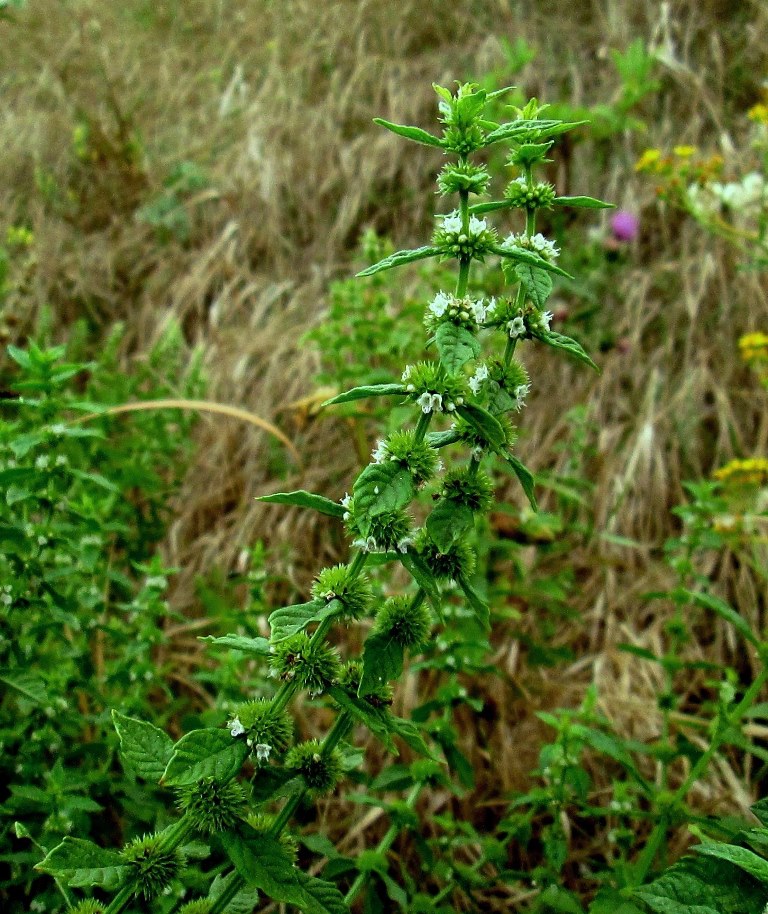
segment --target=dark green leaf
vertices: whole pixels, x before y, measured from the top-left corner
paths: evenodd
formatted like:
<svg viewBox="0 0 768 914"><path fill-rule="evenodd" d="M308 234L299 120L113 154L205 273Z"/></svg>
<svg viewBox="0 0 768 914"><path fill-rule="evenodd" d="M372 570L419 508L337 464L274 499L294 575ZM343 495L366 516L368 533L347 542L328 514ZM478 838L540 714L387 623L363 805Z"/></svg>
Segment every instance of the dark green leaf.
<svg viewBox="0 0 768 914"><path fill-rule="evenodd" d="M411 721L390 715L390 729L396 734L415 752L425 757L435 760L434 754L428 747L416 725Z"/></svg>
<svg viewBox="0 0 768 914"><path fill-rule="evenodd" d="M760 881L766 888L768 893L768 861L747 848L718 842L698 845L694 849L697 853L727 861Z"/></svg>
<svg viewBox="0 0 768 914"><path fill-rule="evenodd" d="M23 670L0 670L0 681L35 703L41 705L49 701L45 682L39 675Z"/></svg>
<svg viewBox="0 0 768 914"><path fill-rule="evenodd" d="M434 136L426 131L416 127L399 125L389 122L381 118L374 118L373 120L377 125L382 126L394 133L407 139L426 145L438 148L444 148L444 142L439 138Z"/></svg>
<svg viewBox="0 0 768 914"><path fill-rule="evenodd" d="M166 786L179 787L192 785L201 779L210 777L220 783L225 783L232 779L239 772L248 753L248 749L245 740L234 739L228 729L207 728L193 731L185 735L175 745L173 754L160 781Z"/></svg>
<svg viewBox="0 0 768 914"><path fill-rule="evenodd" d="M328 603L317 601L312 601L302 604L298 604L276 610L270 615L268 619L271 630L271 642L276 643L282 641L303 630L311 623L321 622L342 610L342 605L338 600L333 600Z"/></svg>
<svg viewBox="0 0 768 914"><path fill-rule="evenodd" d="M425 525L430 538L442 553L447 552L455 541L461 538L466 533L474 527L474 514L468 506L443 498L437 504L426 520Z"/></svg>
<svg viewBox="0 0 768 914"><path fill-rule="evenodd" d="M406 387L402 384L375 384L377 385L360 386L340 394L326 401L321 405L324 407L349 402L370 397L380 396L401 395L406 394Z"/></svg>
<svg viewBox="0 0 768 914"><path fill-rule="evenodd" d="M611 208L615 208L615 204L609 203L593 198L586 196L560 196L555 198L555 204L563 206L598 209Z"/></svg>
<svg viewBox="0 0 768 914"><path fill-rule="evenodd" d="M520 264L515 267L515 272L521 281L527 297L542 311L553 289L553 281L550 275L542 269L526 264Z"/></svg>
<svg viewBox="0 0 768 914"><path fill-rule="evenodd" d="M401 564L406 568L420 588L423 589L430 604L442 620L442 600L437 583L431 571L418 553L410 549L405 553L400 555Z"/></svg>
<svg viewBox="0 0 768 914"><path fill-rule="evenodd" d="M362 537L368 537L372 519L385 512L395 511L404 507L412 500L415 494L413 479L408 469L395 462L390 461L382 464L371 464L364 469L355 482L353 488L355 515Z"/></svg>
<svg viewBox="0 0 768 914"><path fill-rule="evenodd" d="M34 868L60 879L72 887L84 887L99 886L109 891L118 889L127 869L124 859L119 852L102 848L84 839L65 837L62 843L49 852L45 858Z"/></svg>
<svg viewBox="0 0 768 914"><path fill-rule="evenodd" d="M353 718L366 726L382 743L387 750L394 755L399 754L391 736L391 716L385 710L372 707L368 702L348 692L340 686L330 686L326 691L344 711L348 712Z"/></svg>
<svg viewBox="0 0 768 914"><path fill-rule="evenodd" d="M467 403L457 407L457 413L480 434L485 441L493 448L504 448L506 444L506 436L503 428L497 419L488 411L477 405Z"/></svg>
<svg viewBox="0 0 768 914"><path fill-rule="evenodd" d="M598 371L598 367L591 359L583 348L580 343L573 339L550 330L545 330L540 328L536 328L531 330L533 336L551 347L564 351Z"/></svg>
<svg viewBox="0 0 768 914"><path fill-rule="evenodd" d="M174 744L170 737L164 732L150 723L126 716L113 709L112 719L120 741L120 754L124 764L139 777L153 783L158 783L163 775L174 752Z"/></svg>
<svg viewBox="0 0 768 914"><path fill-rule="evenodd" d="M515 456L505 451L501 454L511 467L516 475L529 501L532 510L538 511L537 501L535 495L535 482L534 477L530 470Z"/></svg>
<svg viewBox="0 0 768 914"><path fill-rule="evenodd" d="M301 490L284 493L277 493L257 497L256 500L268 503L275 503L310 508L328 516L342 518L345 510L340 504L325 497Z"/></svg>
<svg viewBox="0 0 768 914"><path fill-rule="evenodd" d="M358 691L358 697L362 698L389 682L398 679L403 669L403 647L389 636L379 633L372 633L367 639L364 646L363 659L363 672Z"/></svg>
<svg viewBox="0 0 768 914"><path fill-rule="evenodd" d="M439 432L431 432L426 435L429 446L436 449L456 443L460 440L459 434L453 430Z"/></svg>
<svg viewBox="0 0 768 914"><path fill-rule="evenodd" d="M441 248L433 246L423 246L417 249L400 251L392 254L375 264L356 274L359 277L363 277L373 275L381 271L389 269L427 258L438 256L443 253Z"/></svg>
<svg viewBox="0 0 768 914"><path fill-rule="evenodd" d="M497 255L514 261L518 263L524 263L565 277L570 279L574 278L570 274L536 254L533 253L521 247L514 246L504 247L500 245L491 245L490 250Z"/></svg>
<svg viewBox="0 0 768 914"><path fill-rule="evenodd" d="M435 335L435 340L441 362L450 375L455 376L467 362L478 357L480 353L480 344L474 335L464 327L461 327L449 322L444 322L438 326Z"/></svg>
<svg viewBox="0 0 768 914"><path fill-rule="evenodd" d="M482 599L474 589L469 581L463 575L458 578L459 585L476 615L482 627L486 630L490 630L490 612L489 607L486 601Z"/></svg>
<svg viewBox="0 0 768 914"><path fill-rule="evenodd" d="M209 636L202 637L197 640L205 641L217 646L238 650L244 653L259 656L269 655L270 651L270 641L264 637L251 638L233 634L229 634L221 637Z"/></svg>

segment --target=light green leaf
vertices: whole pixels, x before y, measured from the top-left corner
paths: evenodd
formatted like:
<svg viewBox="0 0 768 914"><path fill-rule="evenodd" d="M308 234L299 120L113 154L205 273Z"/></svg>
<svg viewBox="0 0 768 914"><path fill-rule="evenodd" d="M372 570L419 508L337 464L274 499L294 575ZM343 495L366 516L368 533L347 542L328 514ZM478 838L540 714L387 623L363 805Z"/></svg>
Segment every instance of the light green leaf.
<svg viewBox="0 0 768 914"><path fill-rule="evenodd" d="M490 251L501 257L520 263L528 264L546 271L571 279L574 278L570 274L536 254L533 253L524 248L512 245L508 246L492 245Z"/></svg>
<svg viewBox="0 0 768 914"><path fill-rule="evenodd" d="M373 518L383 513L397 510L408 505L415 495L413 479L408 469L395 462L390 461L380 464L369 464L358 477L353 486L355 514L362 537L368 536Z"/></svg>
<svg viewBox="0 0 768 914"><path fill-rule="evenodd" d="M450 375L455 376L467 362L478 357L480 353L480 343L472 333L464 327L458 326L450 322L445 322L439 325L435 333L435 341L441 362Z"/></svg>
<svg viewBox="0 0 768 914"><path fill-rule="evenodd" d="M357 387L342 393L324 402L321 406L325 407L358 400L370 397L379 396L402 395L406 393L406 387L402 384L377 384Z"/></svg>
<svg viewBox="0 0 768 914"><path fill-rule="evenodd" d="M539 309L543 310L553 288L553 281L549 273L539 268L526 264L518 264L515 268L515 272L520 280L527 296Z"/></svg>
<svg viewBox="0 0 768 914"><path fill-rule="evenodd" d="M535 139L542 129L552 126L558 125L562 122L552 120L522 119L502 124L486 136L485 141L486 147L496 142L522 138L526 140Z"/></svg>
<svg viewBox="0 0 768 914"><path fill-rule="evenodd" d="M538 511L538 506L535 494L535 480L531 471L515 456L505 451L500 453L509 464L516 475L529 501L529 503L533 511Z"/></svg>
<svg viewBox="0 0 768 914"><path fill-rule="evenodd" d="M460 539L466 533L474 527L474 516L472 511L468 506L443 498L437 504L426 520L425 524L428 535L442 553L447 552L456 540Z"/></svg>
<svg viewBox="0 0 768 914"><path fill-rule="evenodd" d="M363 277L373 275L379 272L423 259L438 256L443 253L441 248L433 246L423 246L417 249L396 252L358 273L356 277Z"/></svg>
<svg viewBox="0 0 768 914"><path fill-rule="evenodd" d="M328 516L342 518L345 510L339 503L325 497L302 490L291 491L293 492L277 493L257 497L256 500L268 503L275 503L310 508Z"/></svg>
<svg viewBox="0 0 768 914"><path fill-rule="evenodd" d="M391 681L398 679L403 669L403 647L389 636L379 633L373 633L365 640L363 656L363 671L358 691L358 697L362 698Z"/></svg>
<svg viewBox="0 0 768 914"><path fill-rule="evenodd" d="M564 351L593 368L599 372L599 368L592 360L580 344L575 340L567 336L557 333L553 331L540 328L531 328L532 335L541 341L550 346Z"/></svg>
<svg viewBox="0 0 768 914"><path fill-rule="evenodd" d="M120 741L120 753L123 763L139 777L153 783L159 782L174 752L174 744L170 737L163 731L150 723L126 716L113 709L112 719Z"/></svg>
<svg viewBox="0 0 768 914"><path fill-rule="evenodd" d="M271 629L271 642L276 643L284 640L303 630L311 623L320 622L334 615L342 610L342 604L335 599L327 603L320 601L313 601L282 608L275 611L267 618Z"/></svg>
<svg viewBox="0 0 768 914"><path fill-rule="evenodd" d="M89 841L77 838L65 837L63 842L49 852L42 862L36 865L35 869L60 879L71 887L84 887L99 886L110 892L118 889L128 869L121 854L115 851L102 848Z"/></svg>
<svg viewBox="0 0 768 914"><path fill-rule="evenodd" d="M610 203L586 196L559 196L554 199L555 205L595 209L615 208L615 204Z"/></svg>
<svg viewBox="0 0 768 914"><path fill-rule="evenodd" d="M516 205L512 200L504 199L505 200L493 201L487 201L489 202L475 204L469 207L469 213L472 215L479 215L499 210L511 208Z"/></svg>
<svg viewBox="0 0 768 914"><path fill-rule="evenodd" d="M458 580L459 585L476 615L482 627L486 630L490 630L490 611L487 602L481 598L479 594L475 591L468 579L461 575Z"/></svg>
<svg viewBox="0 0 768 914"><path fill-rule="evenodd" d="M402 125L398 125L380 118L374 118L373 122L380 126L382 126L394 133L407 139L426 145L438 148L444 148L444 142L440 138L436 137L424 130L416 127Z"/></svg>
<svg viewBox="0 0 768 914"><path fill-rule="evenodd" d="M193 731L185 735L175 745L173 754L161 779L163 785L173 787L189 786L204 778L211 778L220 783L227 783L239 772L248 753L248 748L244 740L234 739L228 729L207 728Z"/></svg>
<svg viewBox="0 0 768 914"><path fill-rule="evenodd" d="M246 887L236 894L224 909L223 914L251 914L258 905L259 896L257 888ZM238 878L236 871L231 871L225 876L217 875L210 887L209 897L211 901L215 901L231 884L232 880Z"/></svg>
<svg viewBox="0 0 768 914"><path fill-rule="evenodd" d="M457 407L457 413L478 432L489 445L494 448L504 448L506 444L506 438L504 430L498 420L491 413L477 405L468 403Z"/></svg>
<svg viewBox="0 0 768 914"><path fill-rule="evenodd" d="M718 842L716 843L707 843L693 847L697 853L727 861L760 881L768 889L768 861L747 848Z"/></svg>
<svg viewBox="0 0 768 914"><path fill-rule="evenodd" d="M390 715L390 729L397 735L415 752L427 758L437 760L434 754L428 747L416 725L412 721Z"/></svg>
<svg viewBox="0 0 768 914"><path fill-rule="evenodd" d="M270 652L270 641L262 637L252 638L231 634L219 637L211 636L202 637L197 640L205 641L217 646L237 650L247 654L258 656L268 655Z"/></svg>
<svg viewBox="0 0 768 914"><path fill-rule="evenodd" d="M0 670L0 681L35 703L41 705L49 701L45 681L36 674L21 670Z"/></svg>

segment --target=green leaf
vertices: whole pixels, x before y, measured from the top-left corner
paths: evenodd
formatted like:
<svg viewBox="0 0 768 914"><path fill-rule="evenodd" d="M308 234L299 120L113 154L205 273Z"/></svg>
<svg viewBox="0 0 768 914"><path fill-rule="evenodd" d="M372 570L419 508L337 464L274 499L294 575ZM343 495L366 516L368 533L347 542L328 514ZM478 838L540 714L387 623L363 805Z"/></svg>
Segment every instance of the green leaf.
<svg viewBox="0 0 768 914"><path fill-rule="evenodd" d="M734 627L741 636L749 643L758 648L762 645L760 640L752 631L748 623L742 616L726 603L713 595L702 592L685 591L690 599L696 604L714 612Z"/></svg>
<svg viewBox="0 0 768 914"><path fill-rule="evenodd" d="M102 848L89 841L77 838L65 837L61 844L51 850L35 869L61 879L71 887L84 887L99 886L110 892L118 889L127 871L127 867L121 854L115 851Z"/></svg>
<svg viewBox="0 0 768 914"><path fill-rule="evenodd" d="M458 580L459 585L476 615L481 626L486 630L490 630L490 611L487 602L481 598L479 594L475 591L468 579L461 575Z"/></svg>
<svg viewBox="0 0 768 914"><path fill-rule="evenodd" d="M333 600L327 603L320 601L311 601L306 603L293 605L276 610L269 616L268 620L271 630L271 643L277 643L286 639L303 630L310 624L323 621L341 611L342 605L339 601Z"/></svg>
<svg viewBox="0 0 768 914"><path fill-rule="evenodd" d="M158 783L163 775L174 752L174 744L170 737L162 730L147 722L126 716L113 709L112 719L120 741L120 753L123 763L139 777L153 783Z"/></svg>
<svg viewBox="0 0 768 914"><path fill-rule="evenodd" d="M392 717L384 709L374 708L364 699L350 693L340 686L329 686L326 691L334 699L341 709L347 712L355 719L366 726L382 743L387 750L394 755L398 755L397 749L392 739L391 732L392 728L391 723Z"/></svg>
<svg viewBox="0 0 768 914"><path fill-rule="evenodd" d="M536 254L533 253L521 247L514 246L504 247L500 245L492 245L489 250L497 255L521 263L528 264L546 271L572 279L574 278L570 274Z"/></svg>
<svg viewBox="0 0 768 914"><path fill-rule="evenodd" d="M238 873L248 884L259 889L273 901L294 905L306 914L350 914L340 892L333 884L307 875L294 865L278 841L270 837L250 831L240 834L225 832L220 836L226 852Z"/></svg>
<svg viewBox="0 0 768 914"><path fill-rule="evenodd" d="M536 138L537 133L549 126L559 125L561 121L530 119L522 119L500 125L485 137L486 146L494 143L519 138L532 139Z"/></svg>
<svg viewBox="0 0 768 914"><path fill-rule="evenodd" d="M599 368L592 360L580 344L575 340L569 337L550 330L546 330L541 328L533 328L531 331L532 335L544 343L554 348L559 349L564 351L593 368L599 372Z"/></svg>
<svg viewBox="0 0 768 914"><path fill-rule="evenodd" d="M406 393L405 385L399 384L381 384L362 386L357 387L342 393L326 401L321 405L324 407L349 402L370 397L379 396L402 395Z"/></svg>
<svg viewBox="0 0 768 914"><path fill-rule="evenodd" d="M513 201L506 199L502 200L496 201L487 201L489 202L475 204L469 207L469 213L472 215L479 215L499 210L511 208L516 205Z"/></svg>
<svg viewBox="0 0 768 914"><path fill-rule="evenodd" d="M509 464L516 475L529 501L531 507L533 511L538 511L538 506L535 494L535 480L533 475L529 469L515 456L505 451L501 455Z"/></svg>
<svg viewBox="0 0 768 914"><path fill-rule="evenodd" d="M556 205L584 208L598 209L611 208L615 208L615 204L610 203L586 196L558 196L554 201Z"/></svg>
<svg viewBox="0 0 768 914"><path fill-rule="evenodd" d="M449 430L440 432L431 432L427 434L426 439L430 447L438 449L460 441L460 435L454 430Z"/></svg>
<svg viewBox="0 0 768 914"><path fill-rule="evenodd" d="M238 773L248 753L248 748L245 741L233 738L228 729L207 728L193 731L182 737L174 746L174 751L162 776L161 783L172 788L192 785L201 779L210 777L220 783L226 783Z"/></svg>
<svg viewBox="0 0 768 914"><path fill-rule="evenodd" d="M447 552L454 542L474 527L474 516L472 511L468 506L443 498L437 504L426 520L425 524L428 535L442 553Z"/></svg>
<svg viewBox="0 0 768 914"><path fill-rule="evenodd" d="M768 889L768 861L746 848L719 842L715 843L707 843L694 847L695 851L700 854L725 860L759 880Z"/></svg>
<svg viewBox="0 0 768 914"><path fill-rule="evenodd" d="M229 634L221 637L209 636L202 637L197 640L205 641L217 646L228 648L240 651L247 654L258 656L268 655L270 652L270 641L264 637L250 638L233 634Z"/></svg>
<svg viewBox="0 0 768 914"><path fill-rule="evenodd" d="M444 142L439 138L434 136L426 131L416 127L400 125L395 124L380 118L374 118L373 121L376 125L382 126L394 133L407 139L426 145L438 148L444 148Z"/></svg>
<svg viewBox="0 0 768 914"><path fill-rule="evenodd" d="M399 558L401 563L411 575L419 587L423 589L430 604L440 618L442 619L442 601L438 585L431 571L419 554L409 548L406 553L400 554Z"/></svg>
<svg viewBox="0 0 768 914"><path fill-rule="evenodd" d="M363 671L358 691L358 697L362 698L389 682L398 679L403 669L403 647L390 636L379 633L373 633L365 640L363 656Z"/></svg>
<svg viewBox="0 0 768 914"><path fill-rule="evenodd" d="M328 516L342 518L345 511L344 507L331 499L302 490L291 491L293 492L277 493L257 497L256 500L268 503L275 503L310 508Z"/></svg>
<svg viewBox="0 0 768 914"><path fill-rule="evenodd" d="M425 757L436 760L434 753L428 747L416 725L413 721L400 718L390 714L390 729L397 735L415 752Z"/></svg>
<svg viewBox="0 0 768 914"><path fill-rule="evenodd" d="M506 447L506 438L504 430L500 423L490 412L475 404L466 403L457 407L457 413L478 432L491 447L501 449Z"/></svg>
<svg viewBox="0 0 768 914"><path fill-rule="evenodd" d="M450 322L444 322L439 325L435 334L435 340L441 362L450 375L455 376L467 362L478 357L480 353L480 343L472 333L464 327L458 326Z"/></svg>
<svg viewBox="0 0 768 914"><path fill-rule="evenodd" d="M259 898L257 889L246 887L236 894L223 910L223 914L251 914L257 906ZM217 875L210 887L209 898L213 903L231 884L233 879L238 879L237 871L231 871L225 876Z"/></svg>
<svg viewBox="0 0 768 914"><path fill-rule="evenodd" d="M0 681L35 703L41 705L49 701L45 681L38 675L27 671L3 670L0 673Z"/></svg>
<svg viewBox="0 0 768 914"><path fill-rule="evenodd" d="M417 249L396 252L358 273L356 277L363 277L373 275L381 271L389 269L427 258L439 256L443 253L441 248L433 246L423 246Z"/></svg>
<svg viewBox="0 0 768 914"><path fill-rule="evenodd" d="M415 495L415 489L412 476L408 469L395 462L390 461L380 464L369 464L358 477L353 486L355 514L362 537L368 537L372 520L379 515L386 512L395 511L408 505Z"/></svg>
<svg viewBox="0 0 768 914"><path fill-rule="evenodd" d="M521 282L527 297L542 311L553 289L553 281L549 273L539 268L526 264L520 264L515 267L515 271Z"/></svg>

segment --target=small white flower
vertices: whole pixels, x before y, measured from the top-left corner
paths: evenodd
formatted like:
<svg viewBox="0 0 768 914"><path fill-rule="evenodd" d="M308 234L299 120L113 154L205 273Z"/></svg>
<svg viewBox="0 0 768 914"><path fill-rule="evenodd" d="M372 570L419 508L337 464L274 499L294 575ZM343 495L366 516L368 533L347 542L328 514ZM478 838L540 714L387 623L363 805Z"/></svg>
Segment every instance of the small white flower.
<svg viewBox="0 0 768 914"><path fill-rule="evenodd" d="M398 541L397 546L398 551L404 554L407 553L409 545L412 543L412 539L409 537L405 537Z"/></svg>
<svg viewBox="0 0 768 914"><path fill-rule="evenodd" d="M340 503L344 508L349 509L352 501L352 497L349 493L345 493L345 496L341 499Z"/></svg>
<svg viewBox="0 0 768 914"><path fill-rule="evenodd" d="M533 252L543 258L552 261L557 258L560 252L559 249L554 242L547 239L540 233L530 237L523 233L521 234L511 234L505 239L504 246L522 248Z"/></svg>
<svg viewBox="0 0 768 914"><path fill-rule="evenodd" d="M428 307L429 310L434 316L439 318L443 316L452 302L452 297L441 291L439 291Z"/></svg>
<svg viewBox="0 0 768 914"><path fill-rule="evenodd" d="M487 224L485 219L479 219L474 216L471 216L469 222L469 232L470 236L476 236L486 231Z"/></svg>
<svg viewBox="0 0 768 914"><path fill-rule="evenodd" d="M404 382L408 380L411 374L413 367L412 365L408 365L403 372L401 379Z"/></svg>
<svg viewBox="0 0 768 914"><path fill-rule="evenodd" d="M0 602L9 607L13 602L13 597L8 593L3 593L0 597Z"/></svg>
<svg viewBox="0 0 768 914"><path fill-rule="evenodd" d="M507 328L510 336L513 340L519 338L525 334L526 330L524 319L519 315L507 323Z"/></svg>
<svg viewBox="0 0 768 914"><path fill-rule="evenodd" d="M229 721L227 725L230 731L232 737L236 737L242 735L246 732L244 727L238 717L236 717L230 721Z"/></svg>
<svg viewBox="0 0 768 914"><path fill-rule="evenodd" d="M525 404L525 398L528 394L530 390L530 384L522 384L515 388L513 397L515 402L514 404L514 408L519 411Z"/></svg>
<svg viewBox="0 0 768 914"><path fill-rule="evenodd" d="M387 455L386 447L386 443L383 439L379 439L375 448L372 453L372 458L375 463L379 463L383 462Z"/></svg>
<svg viewBox="0 0 768 914"><path fill-rule="evenodd" d="M484 453L482 448L478 446L478 447L473 448L471 452L471 456L473 460L478 461L482 460Z"/></svg>
<svg viewBox="0 0 768 914"><path fill-rule="evenodd" d="M550 328L551 321L553 318L552 312L547 311L539 314L539 324L541 328L548 331Z"/></svg>
<svg viewBox="0 0 768 914"><path fill-rule="evenodd" d="M431 394L425 392L417 398L416 403L422 408L422 412L426 414L430 412L432 408L431 404L432 400Z"/></svg>
<svg viewBox="0 0 768 914"><path fill-rule="evenodd" d="M161 575L156 576L151 576L146 579L145 587L153 589L159 589L161 590L166 588L168 584L167 579Z"/></svg>
<svg viewBox="0 0 768 914"><path fill-rule="evenodd" d="M482 299L478 299L478 300L470 302L470 306L474 319L478 324L482 324L485 320L488 312L488 308Z"/></svg>
<svg viewBox="0 0 768 914"><path fill-rule="evenodd" d="M458 211L453 211L453 212L442 217L442 227L445 232L452 233L457 233L461 232L462 226L462 221Z"/></svg>
<svg viewBox="0 0 768 914"><path fill-rule="evenodd" d="M36 458L35 463L35 467L40 470L46 469L49 465L50 459L49 455L41 455Z"/></svg>
<svg viewBox="0 0 768 914"><path fill-rule="evenodd" d="M259 762L268 761L270 753L272 749L271 745L263 743L258 743L253 747L256 754L257 761Z"/></svg>
<svg viewBox="0 0 768 914"><path fill-rule="evenodd" d="M469 385L472 391L476 395L479 393L483 383L488 377L488 367L484 364L480 364L476 369L473 375L469 380Z"/></svg>
<svg viewBox="0 0 768 914"><path fill-rule="evenodd" d="M63 435L66 430L66 426L61 423L57 423L50 426L50 430L52 434L57 435Z"/></svg>
<svg viewBox="0 0 768 914"><path fill-rule="evenodd" d="M69 464L68 458L64 455L59 455L56 457L55 464L57 466L65 466Z"/></svg>

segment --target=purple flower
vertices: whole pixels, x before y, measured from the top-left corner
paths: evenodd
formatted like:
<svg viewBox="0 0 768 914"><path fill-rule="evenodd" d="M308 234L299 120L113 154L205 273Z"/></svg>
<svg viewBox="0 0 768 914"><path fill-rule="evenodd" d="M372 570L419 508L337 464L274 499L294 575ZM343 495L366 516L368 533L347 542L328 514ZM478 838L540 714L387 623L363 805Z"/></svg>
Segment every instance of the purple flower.
<svg viewBox="0 0 768 914"><path fill-rule="evenodd" d="M611 231L614 239L621 242L631 242L636 238L639 230L639 221L636 215L627 210L619 210L611 217L610 224Z"/></svg>

